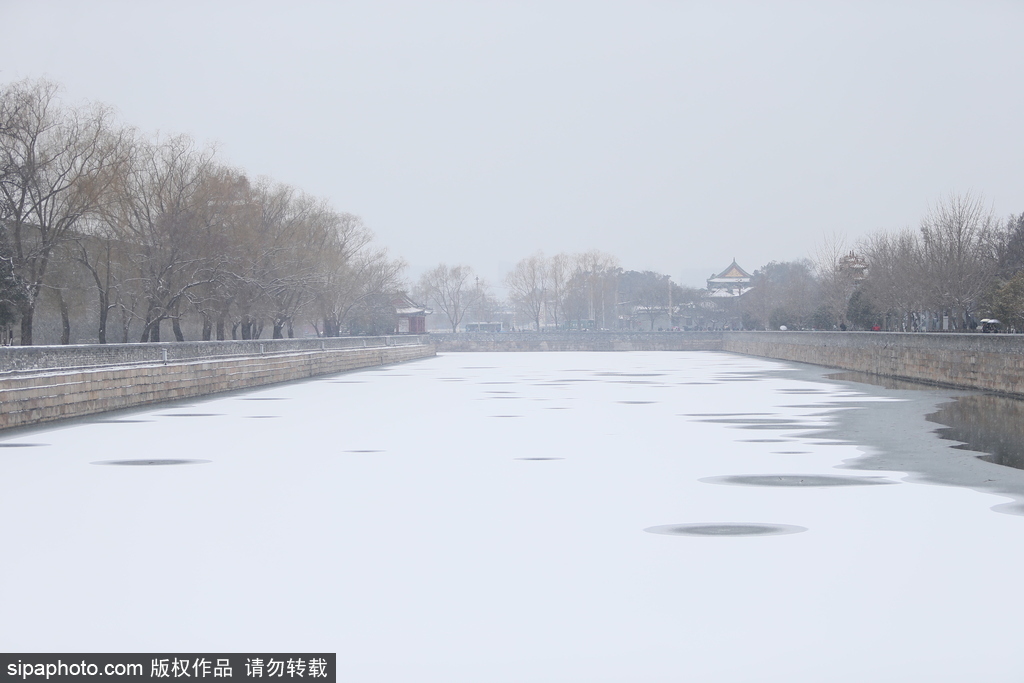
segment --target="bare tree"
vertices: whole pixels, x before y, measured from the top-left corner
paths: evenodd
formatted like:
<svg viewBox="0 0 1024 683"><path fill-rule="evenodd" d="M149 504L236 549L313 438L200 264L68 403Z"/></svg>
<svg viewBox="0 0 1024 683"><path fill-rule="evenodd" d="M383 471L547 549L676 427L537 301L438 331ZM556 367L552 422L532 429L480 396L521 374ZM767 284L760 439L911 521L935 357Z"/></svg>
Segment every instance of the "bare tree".
<svg viewBox="0 0 1024 683"><path fill-rule="evenodd" d="M831 325L845 329L847 325L846 315L850 299L857 287L857 273L849 267L850 259L856 258L843 235L838 232L825 237L816 250L814 265L820 288L824 308L827 313Z"/></svg>
<svg viewBox="0 0 1024 683"><path fill-rule="evenodd" d="M950 193L922 220L921 231L924 253L925 277L929 287L928 300L931 305L949 313L953 329L965 329L970 314L998 271L998 223L991 211L985 207L981 198L970 193L960 194Z"/></svg>
<svg viewBox="0 0 1024 683"><path fill-rule="evenodd" d="M57 98L58 86L46 81L21 81L1 92L5 120L0 126L0 217L5 225L13 271L25 289L21 304L21 344L33 344L33 324L37 301L46 279L48 267L57 247L71 237L80 221L95 208L105 187L114 178L109 169L117 162L119 148L109 109L97 105L78 109L68 109L61 106Z"/></svg>
<svg viewBox="0 0 1024 683"><path fill-rule="evenodd" d="M549 258L546 263L547 303L547 311L553 324L557 328L564 320L566 305L566 300L569 290L569 283L572 276L573 264L572 257L564 253L559 253Z"/></svg>
<svg viewBox="0 0 1024 683"><path fill-rule="evenodd" d="M862 287L863 293L879 311L883 319L885 329L899 331L916 331L922 323L917 314L925 309L925 271L923 246L918 232L908 229L895 232L880 232L868 236L860 247L869 266L868 276Z"/></svg>
<svg viewBox="0 0 1024 683"><path fill-rule="evenodd" d="M609 309L614 314L617 297L615 293L618 275L621 271L616 257L598 250L591 250L576 256L575 275L573 279L577 285L585 288L585 295L588 302L589 317L600 328L608 328Z"/></svg>
<svg viewBox="0 0 1024 683"><path fill-rule="evenodd" d="M150 142L137 138L129 163L121 178L117 203L112 204L107 212L107 219L123 241L131 246L133 278L144 293L145 310L140 341L160 341L161 321L172 319L176 339L182 340L177 320L182 304L191 290L215 281L218 268L224 264L224 254L211 253L211 238L223 222L223 214L232 204L230 196L222 192L220 171L213 162L213 150L200 148L186 135Z"/></svg>
<svg viewBox="0 0 1024 683"><path fill-rule="evenodd" d="M472 285L475 276L472 268L465 265L449 266L443 263L423 274L420 280L420 288L429 299L447 318L453 332L457 332L460 324L468 309L474 306L482 295L482 290Z"/></svg>
<svg viewBox="0 0 1024 683"><path fill-rule="evenodd" d="M547 287L548 283L548 265L542 253L538 252L533 255L519 261L514 268L505 276L505 284L508 289L513 304L532 320L536 330L540 331L542 324L542 319L548 297Z"/></svg>

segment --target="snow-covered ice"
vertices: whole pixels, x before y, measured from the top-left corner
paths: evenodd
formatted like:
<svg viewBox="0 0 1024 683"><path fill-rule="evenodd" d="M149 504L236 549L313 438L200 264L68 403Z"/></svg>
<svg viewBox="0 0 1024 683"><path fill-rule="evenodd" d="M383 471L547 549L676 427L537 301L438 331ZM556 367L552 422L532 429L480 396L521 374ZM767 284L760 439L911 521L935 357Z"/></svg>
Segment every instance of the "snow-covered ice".
<svg viewBox="0 0 1024 683"><path fill-rule="evenodd" d="M723 353L448 353L437 358L14 433L0 442L0 614L0 648L9 652L288 652L337 652L340 681L373 682L950 681L1020 681L1024 674L1018 648L1024 599L1017 577L1024 573L1024 518L991 510L1008 499L963 487L930 485L901 471L852 469L878 448L842 432L841 417L854 411L877 416L906 401L900 392L817 378L788 364ZM733 522L807 528L780 535L708 537L646 532L674 525ZM933 434L910 423L899 426L919 448L949 448ZM210 461L163 466L122 466L110 461L168 459Z"/></svg>

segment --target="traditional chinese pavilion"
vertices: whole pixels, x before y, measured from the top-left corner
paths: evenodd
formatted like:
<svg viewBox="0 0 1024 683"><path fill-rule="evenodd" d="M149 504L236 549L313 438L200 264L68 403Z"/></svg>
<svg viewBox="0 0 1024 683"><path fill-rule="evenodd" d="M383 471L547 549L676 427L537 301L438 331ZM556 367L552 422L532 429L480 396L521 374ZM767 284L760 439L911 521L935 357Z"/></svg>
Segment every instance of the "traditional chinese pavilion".
<svg viewBox="0 0 1024 683"><path fill-rule="evenodd" d="M728 268L717 275L713 275L707 281L708 296L716 298L737 297L752 289L752 276L740 267L734 259Z"/></svg>
<svg viewBox="0 0 1024 683"><path fill-rule="evenodd" d="M399 293L392 301L397 319L397 326L396 333L401 334L422 334L426 333L425 317L434 311L414 302L404 293Z"/></svg>

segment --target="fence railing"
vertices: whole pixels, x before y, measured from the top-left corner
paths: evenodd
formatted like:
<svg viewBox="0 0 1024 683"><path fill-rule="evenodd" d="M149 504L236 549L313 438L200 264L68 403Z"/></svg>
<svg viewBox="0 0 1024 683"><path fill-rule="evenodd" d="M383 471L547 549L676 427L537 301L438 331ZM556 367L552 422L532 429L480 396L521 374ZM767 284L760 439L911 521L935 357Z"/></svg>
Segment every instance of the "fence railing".
<svg viewBox="0 0 1024 683"><path fill-rule="evenodd" d="M304 352L428 344L426 335L398 335L394 336L243 340L168 342L47 346L22 346L0 347L0 372L24 372L148 363L184 362L209 358Z"/></svg>

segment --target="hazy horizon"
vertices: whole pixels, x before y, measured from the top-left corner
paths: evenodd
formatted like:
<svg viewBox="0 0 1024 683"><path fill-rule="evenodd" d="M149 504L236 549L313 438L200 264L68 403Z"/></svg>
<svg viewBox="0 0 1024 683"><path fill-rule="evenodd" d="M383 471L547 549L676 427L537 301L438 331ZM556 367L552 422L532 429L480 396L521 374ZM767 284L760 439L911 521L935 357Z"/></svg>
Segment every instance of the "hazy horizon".
<svg viewBox="0 0 1024 683"><path fill-rule="evenodd" d="M468 264L496 284L513 263L541 249L547 254L601 249L618 257L625 269L660 271L697 287L735 259L750 272L768 262L808 257L827 234L844 233L851 242L876 230L915 227L930 207L951 191L981 194L999 217L1022 211L1019 119L1024 50L1016 36L1024 6L1010 2L724 3L699 2L587 3L303 3L287 8L275 3L178 3L171 7L117 2L0 2L0 16L8 26L24 26L0 44L0 83L43 76L64 85L67 102L96 101L114 106L124 122L146 131L185 133L218 144L223 162L327 198L337 209L361 215L381 244L410 263L409 279L440 262Z"/></svg>

